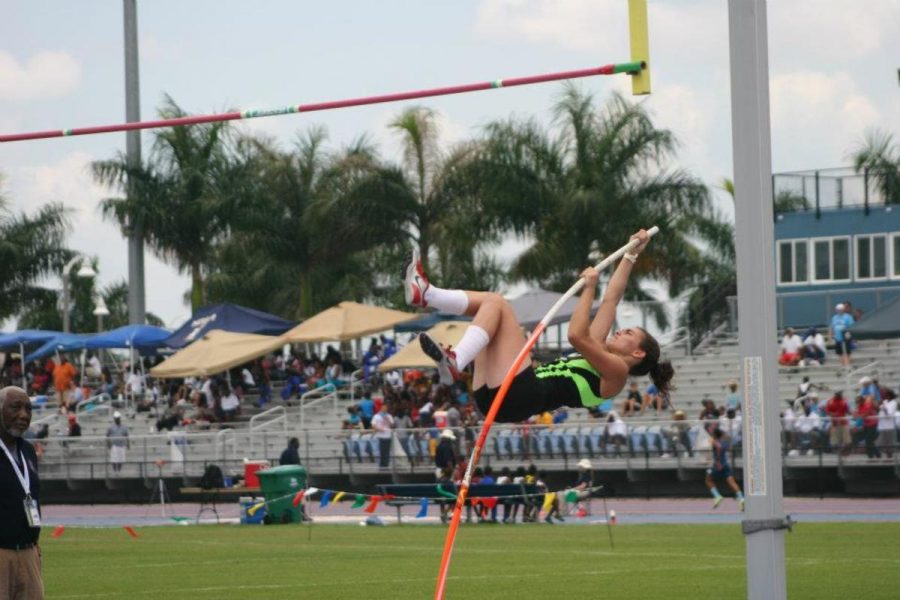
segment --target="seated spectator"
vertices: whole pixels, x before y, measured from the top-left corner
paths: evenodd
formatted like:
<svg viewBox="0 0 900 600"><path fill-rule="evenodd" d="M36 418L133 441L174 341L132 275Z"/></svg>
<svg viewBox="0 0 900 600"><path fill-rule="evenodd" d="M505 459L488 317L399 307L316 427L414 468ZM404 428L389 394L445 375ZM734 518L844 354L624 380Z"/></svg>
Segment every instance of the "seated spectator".
<svg viewBox="0 0 900 600"><path fill-rule="evenodd" d="M812 327L807 330L805 338L803 342L803 358L800 362L800 366L813 365L821 365L825 363L826 353L826 344L823 336L819 333L815 327Z"/></svg>
<svg viewBox="0 0 900 600"><path fill-rule="evenodd" d="M642 403L640 415L643 415L647 406L655 407L658 417L661 413L661 412L670 406L670 400L668 394L661 394L655 384L651 383L646 390Z"/></svg>
<svg viewBox="0 0 900 600"><path fill-rule="evenodd" d="M347 408L348 416L344 419L342 427L344 429L362 429L362 422L360 416L358 407L354 405Z"/></svg>
<svg viewBox="0 0 900 600"><path fill-rule="evenodd" d="M831 426L829 432L829 441L832 451L838 451L845 455L849 453L851 445L851 438L848 420L848 416L850 413L850 408L841 391L839 390L828 400L825 410Z"/></svg>
<svg viewBox="0 0 900 600"><path fill-rule="evenodd" d="M81 437L82 431L80 424L78 423L76 414L73 412L68 414L68 428L67 437Z"/></svg>
<svg viewBox="0 0 900 600"><path fill-rule="evenodd" d="M636 414L643 406L643 400L638 388L638 383L635 381L631 381L629 385L629 390L623 408L623 416L627 417Z"/></svg>
<svg viewBox="0 0 900 600"><path fill-rule="evenodd" d="M220 421L225 422L234 420L236 416L240 414L240 400L237 395L233 390L229 390L227 394L221 395L219 407L220 406L221 412L218 416Z"/></svg>
<svg viewBox="0 0 900 600"><path fill-rule="evenodd" d="M729 437L734 448L740 448L742 437L742 420L741 415L737 413L734 409L727 409L724 415L719 418L718 425L719 429Z"/></svg>
<svg viewBox="0 0 900 600"><path fill-rule="evenodd" d="M70 410L74 411L80 403L85 401L84 389L77 385L74 380L69 383Z"/></svg>
<svg viewBox="0 0 900 600"><path fill-rule="evenodd" d="M605 455L609 444L614 445L614 456L621 457L621 445L627 445L627 426L621 419L616 411L611 411L607 419L602 438L602 454Z"/></svg>
<svg viewBox="0 0 900 600"><path fill-rule="evenodd" d="M693 449L689 433L692 426L686 420L686 414L681 410L676 410L673 416L673 422L663 428L663 433L669 441L669 445L674 452L678 452L679 443L689 457L693 458Z"/></svg>
<svg viewBox="0 0 900 600"><path fill-rule="evenodd" d="M558 408L553 412L552 423L555 425L564 423L568 419L569 415L567 408L564 406Z"/></svg>
<svg viewBox="0 0 900 600"><path fill-rule="evenodd" d="M741 396L738 392L738 382L733 379L727 383L728 393L726 396L724 404L726 410L733 410L736 412L740 412L741 408Z"/></svg>
<svg viewBox="0 0 900 600"><path fill-rule="evenodd" d="M797 446L800 452L806 450L807 455L813 455L816 448L820 447L818 438L821 422L817 413L813 411L810 405L806 404L801 415L796 418L795 426Z"/></svg>
<svg viewBox="0 0 900 600"><path fill-rule="evenodd" d="M781 354L779 358L779 364L786 366L794 366L798 365L802 357L802 353L803 343L800 337L797 335L792 327L787 327L781 343Z"/></svg>
<svg viewBox="0 0 900 600"><path fill-rule="evenodd" d="M371 422L375 412L375 404L370 389L366 388L364 392L363 397L358 403L359 414L363 429L371 429Z"/></svg>
<svg viewBox="0 0 900 600"><path fill-rule="evenodd" d="M287 446L280 456L279 465L300 465L301 463L299 455L299 451L300 443L298 437L292 437L289 441Z"/></svg>

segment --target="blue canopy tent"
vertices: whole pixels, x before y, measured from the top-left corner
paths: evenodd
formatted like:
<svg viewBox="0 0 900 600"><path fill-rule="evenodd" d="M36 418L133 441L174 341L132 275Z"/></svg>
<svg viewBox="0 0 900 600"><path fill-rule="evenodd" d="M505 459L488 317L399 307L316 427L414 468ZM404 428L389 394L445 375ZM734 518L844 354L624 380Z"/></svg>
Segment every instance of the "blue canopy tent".
<svg viewBox="0 0 900 600"><path fill-rule="evenodd" d="M207 331L217 329L237 333L249 333L265 335L279 335L295 327L296 323L281 318L264 312L228 303L205 306L197 310L194 315L164 341L164 345L173 348L182 348L202 338Z"/></svg>
<svg viewBox="0 0 900 600"><path fill-rule="evenodd" d="M86 341L91 336L88 334L58 333L56 336L48 340L35 350L31 352L25 357L25 361L29 362L47 357L57 352L69 352L84 349Z"/></svg>
<svg viewBox="0 0 900 600"><path fill-rule="evenodd" d="M62 332L52 331L27 329L0 335L0 351L5 351L18 350L23 363L22 368L22 382L23 388L26 387L24 362L26 349L32 349L44 343L60 334Z"/></svg>
<svg viewBox="0 0 900 600"><path fill-rule="evenodd" d="M85 347L92 349L121 348L133 348L144 354L154 353L158 348L166 346L165 341L173 334L169 331L158 327L146 325L129 325L92 336L85 341Z"/></svg>

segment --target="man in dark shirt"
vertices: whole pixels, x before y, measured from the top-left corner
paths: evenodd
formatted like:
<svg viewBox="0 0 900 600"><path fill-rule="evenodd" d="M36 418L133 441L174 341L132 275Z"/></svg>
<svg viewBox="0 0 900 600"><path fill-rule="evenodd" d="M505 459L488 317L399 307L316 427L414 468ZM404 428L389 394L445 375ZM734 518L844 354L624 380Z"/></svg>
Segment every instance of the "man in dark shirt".
<svg viewBox="0 0 900 600"><path fill-rule="evenodd" d="M37 470L37 459L34 448L21 437L29 428L32 414L30 400L25 391L13 386L0 389L0 476L0 571L0 597L16 600L42 599L44 595L41 573L41 562L38 541L40 530L39 498L40 488Z"/></svg>
<svg viewBox="0 0 900 600"><path fill-rule="evenodd" d="M289 440L288 446L281 454L279 462L280 465L300 465L301 463L298 450L300 444L298 438L294 437Z"/></svg>

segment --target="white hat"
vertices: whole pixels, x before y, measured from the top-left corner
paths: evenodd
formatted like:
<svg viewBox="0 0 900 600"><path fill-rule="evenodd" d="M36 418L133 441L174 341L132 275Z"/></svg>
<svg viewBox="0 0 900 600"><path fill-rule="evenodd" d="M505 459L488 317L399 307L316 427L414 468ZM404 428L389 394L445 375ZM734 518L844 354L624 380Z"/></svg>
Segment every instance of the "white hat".
<svg viewBox="0 0 900 600"><path fill-rule="evenodd" d="M114 419L119 419L121 418L121 414L119 411L115 411L112 416L113 416Z"/></svg>
<svg viewBox="0 0 900 600"><path fill-rule="evenodd" d="M456 438L455 434L449 429L445 429L441 432L440 437L443 438L448 439L455 440Z"/></svg>
<svg viewBox="0 0 900 600"><path fill-rule="evenodd" d="M863 376L859 381L859 385L867 385L872 383L872 378L868 376Z"/></svg>
<svg viewBox="0 0 900 600"><path fill-rule="evenodd" d="M845 306L843 303L839 303L835 306L835 310L845 310L846 307Z"/></svg>
<svg viewBox="0 0 900 600"><path fill-rule="evenodd" d="M579 468L587 470L591 470L592 469L592 465L590 461L591 460L585 459L580 460L577 465Z"/></svg>

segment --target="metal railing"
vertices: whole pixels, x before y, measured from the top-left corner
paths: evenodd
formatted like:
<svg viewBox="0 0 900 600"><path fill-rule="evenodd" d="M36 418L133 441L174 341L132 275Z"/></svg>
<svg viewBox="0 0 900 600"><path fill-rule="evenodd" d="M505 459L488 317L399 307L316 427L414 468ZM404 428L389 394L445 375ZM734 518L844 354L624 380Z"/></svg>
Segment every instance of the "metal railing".
<svg viewBox="0 0 900 600"><path fill-rule="evenodd" d="M257 440L261 435L264 448L267 441L267 433L274 428L280 428L282 433L287 432L288 426L288 417L286 409L281 406L276 406L250 418L248 432L250 436L250 442L249 447L252 455L255 450Z"/></svg>
<svg viewBox="0 0 900 600"><path fill-rule="evenodd" d="M815 211L818 218L823 210L836 210L848 207L861 207L868 213L870 207L898 202L897 198L886 198L880 183L883 179L878 171L873 171L867 168L859 172L852 168L839 168L780 173L773 174L773 200L776 213L807 211Z"/></svg>
<svg viewBox="0 0 900 600"><path fill-rule="evenodd" d="M305 393L300 397L299 404L299 424L302 429L305 424L305 414L308 409L326 402L331 401L333 405L334 414L338 413L338 403L339 395L336 387L331 384L327 384L319 388L316 388Z"/></svg>

